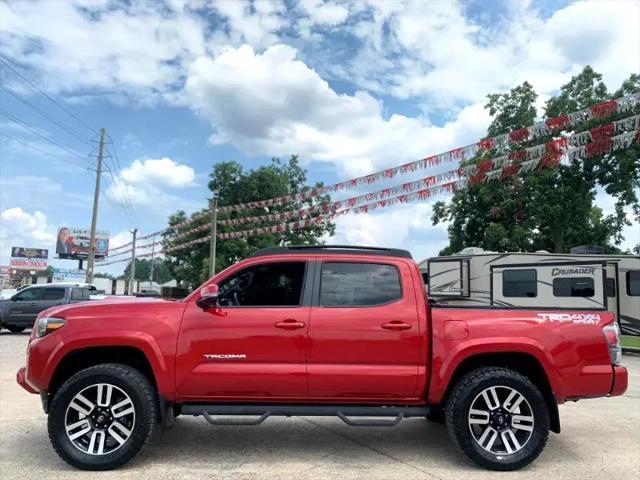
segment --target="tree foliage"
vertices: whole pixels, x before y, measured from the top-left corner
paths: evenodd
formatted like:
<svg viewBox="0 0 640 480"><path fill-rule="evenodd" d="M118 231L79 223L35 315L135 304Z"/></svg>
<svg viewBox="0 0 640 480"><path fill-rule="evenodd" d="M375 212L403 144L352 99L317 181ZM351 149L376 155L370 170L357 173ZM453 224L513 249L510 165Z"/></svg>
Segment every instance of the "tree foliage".
<svg viewBox="0 0 640 480"><path fill-rule="evenodd" d="M153 282L161 284L166 282L172 279L170 268L164 260L156 256L153 260L144 258L145 259L137 258L135 260L135 279L142 281L149 281L151 277L151 267L153 263ZM127 279L129 278L131 269L131 261L129 261L124 271L123 277Z"/></svg>
<svg viewBox="0 0 640 480"><path fill-rule="evenodd" d="M573 246L588 244L603 245L610 251L617 251L617 246L622 240L622 229L631 223L624 208L632 207L636 221L640 220L640 206L638 200L638 189L640 185L640 149L635 145L629 149L584 160L577 160L557 168L537 170L526 175L471 185L456 192L448 203L436 202L432 222L449 221L449 244L440 254L452 254L472 245L495 251L533 251L541 249L557 252L567 252ZM640 91L640 75L634 74L625 81L618 91L609 94L600 74L587 65L582 72L561 88L560 93L546 102L544 119L582 109L603 101ZM535 104L537 96L531 86L526 82L507 93L488 96L489 101L486 106L493 118L487 134L494 136L533 124L537 115ZM604 217L602 207L595 204L596 187L602 188L616 199L614 213ZM588 121L578 132L622 117ZM535 140L513 147L518 149L549 141L550 137ZM474 163L480 158L493 156L496 152L487 152L469 160Z"/></svg>
<svg viewBox="0 0 640 480"><path fill-rule="evenodd" d="M208 186L211 191L217 190L219 194L219 207L272 198L299 192L312 188L306 184L306 171L299 166L298 156L291 156L286 163L274 158L270 164L253 170L245 170L238 162L228 161L217 163L214 167ZM217 272L263 248L280 245L305 244L320 244L325 236L333 234L336 227L330 221L299 230L274 234L262 234L244 238L225 240L217 239L216 258L216 272ZM175 251L167 258L167 263L174 278L183 285L195 287L204 281L209 277L209 243L205 242L183 249ZM205 216L183 228L173 227L189 218L183 211L179 211L169 217L169 230L164 234L165 246L170 246L173 238L193 228L210 222L209 216ZM282 206L277 206L266 209L252 209L236 212L218 213L218 220L251 216L258 216L288 210L295 210L311 205L311 200ZM259 223L237 226L218 226L218 232L230 232L270 225L273 223ZM179 238L181 243L206 236L206 231ZM330 201L329 197L325 196L321 201Z"/></svg>

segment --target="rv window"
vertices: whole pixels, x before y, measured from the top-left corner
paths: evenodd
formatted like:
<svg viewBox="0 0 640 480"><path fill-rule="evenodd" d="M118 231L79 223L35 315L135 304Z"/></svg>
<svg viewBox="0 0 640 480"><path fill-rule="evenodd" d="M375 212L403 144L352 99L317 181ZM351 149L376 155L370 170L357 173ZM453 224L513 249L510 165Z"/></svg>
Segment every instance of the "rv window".
<svg viewBox="0 0 640 480"><path fill-rule="evenodd" d="M607 296L610 297L615 297L616 295L616 282L614 278L608 277L607 276L606 282Z"/></svg>
<svg viewBox="0 0 640 480"><path fill-rule="evenodd" d="M631 270L626 273L627 293L630 296L640 296L640 270Z"/></svg>
<svg viewBox="0 0 640 480"><path fill-rule="evenodd" d="M503 283L502 288L504 297L537 297L537 275L535 269L516 269L512 270L504 270L502 274L502 279Z"/></svg>
<svg viewBox="0 0 640 480"><path fill-rule="evenodd" d="M553 280L553 293L555 297L593 297L595 293L594 281L593 278L587 277L567 277L563 278L557 278Z"/></svg>

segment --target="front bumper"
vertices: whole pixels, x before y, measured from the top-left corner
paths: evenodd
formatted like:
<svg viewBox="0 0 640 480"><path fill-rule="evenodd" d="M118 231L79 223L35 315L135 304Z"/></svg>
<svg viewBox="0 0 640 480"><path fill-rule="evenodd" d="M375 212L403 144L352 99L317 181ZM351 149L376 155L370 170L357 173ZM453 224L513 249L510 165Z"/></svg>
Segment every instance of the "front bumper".
<svg viewBox="0 0 640 480"><path fill-rule="evenodd" d="M613 367L613 372L614 374L612 386L609 396L619 396L625 393L627 389L628 385L628 372L626 368L622 366L617 365Z"/></svg>
<svg viewBox="0 0 640 480"><path fill-rule="evenodd" d="M22 367L17 371L16 378L18 384L28 392L33 394L37 394L39 392L26 382L26 367Z"/></svg>

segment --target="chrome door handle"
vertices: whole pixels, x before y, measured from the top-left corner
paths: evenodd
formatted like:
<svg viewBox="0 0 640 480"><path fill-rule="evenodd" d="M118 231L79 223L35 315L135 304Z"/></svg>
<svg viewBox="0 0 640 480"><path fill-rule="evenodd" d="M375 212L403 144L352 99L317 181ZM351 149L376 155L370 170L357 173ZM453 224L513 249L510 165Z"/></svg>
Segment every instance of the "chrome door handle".
<svg viewBox="0 0 640 480"><path fill-rule="evenodd" d="M401 321L396 320L381 324L381 328L388 330L394 331L398 331L407 330L412 328L412 325Z"/></svg>
<svg viewBox="0 0 640 480"><path fill-rule="evenodd" d="M298 321L294 319L288 319L274 323L275 328L279 328L287 330L293 330L302 328L306 325L304 324L306 323Z"/></svg>

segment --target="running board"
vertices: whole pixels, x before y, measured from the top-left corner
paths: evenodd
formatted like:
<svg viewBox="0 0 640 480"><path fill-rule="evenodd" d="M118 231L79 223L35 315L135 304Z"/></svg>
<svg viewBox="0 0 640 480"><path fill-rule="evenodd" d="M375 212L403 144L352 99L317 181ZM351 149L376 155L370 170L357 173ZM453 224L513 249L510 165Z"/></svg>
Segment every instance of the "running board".
<svg viewBox="0 0 640 480"><path fill-rule="evenodd" d="M339 405L273 404L184 404L182 408L182 415L204 416L207 422L213 425L231 425L238 426L259 425L271 416L336 416L349 426L395 426L405 418L414 417L425 417L429 411L429 406L380 406L358 405ZM226 416L250 416L259 418L219 418ZM388 419L364 418L354 419L353 417L392 417Z"/></svg>

